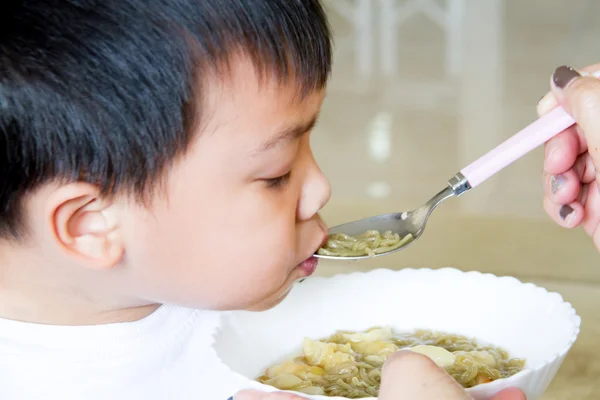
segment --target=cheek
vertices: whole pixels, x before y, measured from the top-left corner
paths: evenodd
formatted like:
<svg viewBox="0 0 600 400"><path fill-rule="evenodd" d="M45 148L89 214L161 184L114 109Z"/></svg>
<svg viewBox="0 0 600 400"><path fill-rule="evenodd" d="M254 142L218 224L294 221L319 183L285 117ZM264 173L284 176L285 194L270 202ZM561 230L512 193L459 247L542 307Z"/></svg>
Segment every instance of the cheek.
<svg viewBox="0 0 600 400"><path fill-rule="evenodd" d="M281 282L286 278L293 266L296 255L296 233L295 211L294 207L275 201L271 201L262 196L247 195L245 199L240 199L235 208L227 212L229 217L223 230L228 233L218 240L219 246L226 249L226 255L220 259L220 263L228 264L228 269L234 275L229 279L244 281ZM258 290L261 285L256 285Z"/></svg>
<svg viewBox="0 0 600 400"><path fill-rule="evenodd" d="M130 232L132 246L129 257L146 285L143 290L148 298L200 307L216 307L233 305L239 307L256 302L280 289L297 263L296 256L297 231L294 202L286 193L265 194L260 190L230 195L213 192L211 196L193 196L191 192L177 197L171 196L168 206L158 207L150 214L138 218L136 232Z"/></svg>

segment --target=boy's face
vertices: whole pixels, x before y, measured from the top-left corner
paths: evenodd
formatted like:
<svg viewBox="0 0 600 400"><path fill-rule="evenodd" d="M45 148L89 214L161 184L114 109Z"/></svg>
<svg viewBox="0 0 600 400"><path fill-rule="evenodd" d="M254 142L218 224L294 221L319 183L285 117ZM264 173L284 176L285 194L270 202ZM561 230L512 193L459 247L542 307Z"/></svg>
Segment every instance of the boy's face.
<svg viewBox="0 0 600 400"><path fill-rule="evenodd" d="M198 128L198 137L184 157L173 166L166 182L166 195L158 195L150 209L127 204L118 215L119 227L125 250L119 273L125 289L137 298L150 301L216 309L242 309L259 310L271 307L283 299L295 281L311 274L315 267L313 259L305 263L324 241L328 230L317 214L330 198L330 186L314 161L309 142L310 131L320 110L324 94L318 91L303 98L296 97L297 87L260 83L251 64L246 59L232 64L232 72L222 84L212 87L200 118L204 125Z"/></svg>

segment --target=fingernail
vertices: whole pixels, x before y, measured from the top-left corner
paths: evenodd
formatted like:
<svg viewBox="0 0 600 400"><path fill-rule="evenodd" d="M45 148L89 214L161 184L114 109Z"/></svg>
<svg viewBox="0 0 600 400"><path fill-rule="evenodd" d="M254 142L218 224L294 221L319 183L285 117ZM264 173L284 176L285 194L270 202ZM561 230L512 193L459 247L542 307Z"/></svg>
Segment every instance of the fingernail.
<svg viewBox="0 0 600 400"><path fill-rule="evenodd" d="M559 213L559 214L562 220L566 220L574 211L574 209L569 205L564 205L560 208Z"/></svg>
<svg viewBox="0 0 600 400"><path fill-rule="evenodd" d="M552 194L556 194L564 184L566 181L566 179L564 175L553 175L551 178L551 188Z"/></svg>
<svg viewBox="0 0 600 400"><path fill-rule="evenodd" d="M552 78L555 86L558 88L563 89L567 87L569 83L573 81L573 80L581 75L574 69L568 66L559 66L555 71Z"/></svg>

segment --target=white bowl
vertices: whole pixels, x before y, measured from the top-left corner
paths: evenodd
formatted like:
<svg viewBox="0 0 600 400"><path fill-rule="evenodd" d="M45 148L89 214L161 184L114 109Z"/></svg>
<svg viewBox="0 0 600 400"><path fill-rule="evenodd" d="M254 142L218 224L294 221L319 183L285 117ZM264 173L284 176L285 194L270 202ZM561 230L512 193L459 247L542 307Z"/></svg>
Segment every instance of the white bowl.
<svg viewBox="0 0 600 400"><path fill-rule="evenodd" d="M512 357L525 358L527 368L512 377L477 386L467 390L475 400L485 400L504 388L515 387L524 390L530 400L539 399L550 383L579 334L581 319L569 303L564 302L561 296L531 284L524 284L514 278L446 268L437 270L425 269L407 269L396 271L380 269L365 273L355 273L328 278L314 277L295 287L287 298L274 309L260 313L234 312L225 316L215 338L214 347L220 360L238 382L243 382L243 387L269 391L277 391L272 387L254 381L268 367L299 353L303 338L322 339L339 330L363 330L376 326L389 326L398 331L412 331L416 329L429 329L464 335L506 349ZM296 393L309 399L330 400L335 398L323 396L310 396Z"/></svg>

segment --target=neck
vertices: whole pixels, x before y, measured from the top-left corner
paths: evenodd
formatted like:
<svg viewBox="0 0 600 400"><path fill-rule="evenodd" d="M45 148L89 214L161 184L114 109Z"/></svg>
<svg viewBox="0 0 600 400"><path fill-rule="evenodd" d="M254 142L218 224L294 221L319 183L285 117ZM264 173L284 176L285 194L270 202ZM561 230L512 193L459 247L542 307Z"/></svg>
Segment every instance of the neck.
<svg viewBox="0 0 600 400"><path fill-rule="evenodd" d="M18 292L0 289L0 318L24 322L41 324L74 326L97 325L136 321L146 317L153 313L159 306L158 304L151 304L124 308L104 309L77 304L67 300L54 297L42 296L38 293L35 300L24 292Z"/></svg>
<svg viewBox="0 0 600 400"><path fill-rule="evenodd" d="M159 305L145 303L131 299L120 298L114 294L107 293L104 288L110 287L109 283L95 277L94 279L82 279L76 284L66 279L65 269L44 263L42 257L36 257L33 251L17 252L12 249L7 250L0 245L0 318L39 324L83 326L136 321L144 318L153 313Z"/></svg>

